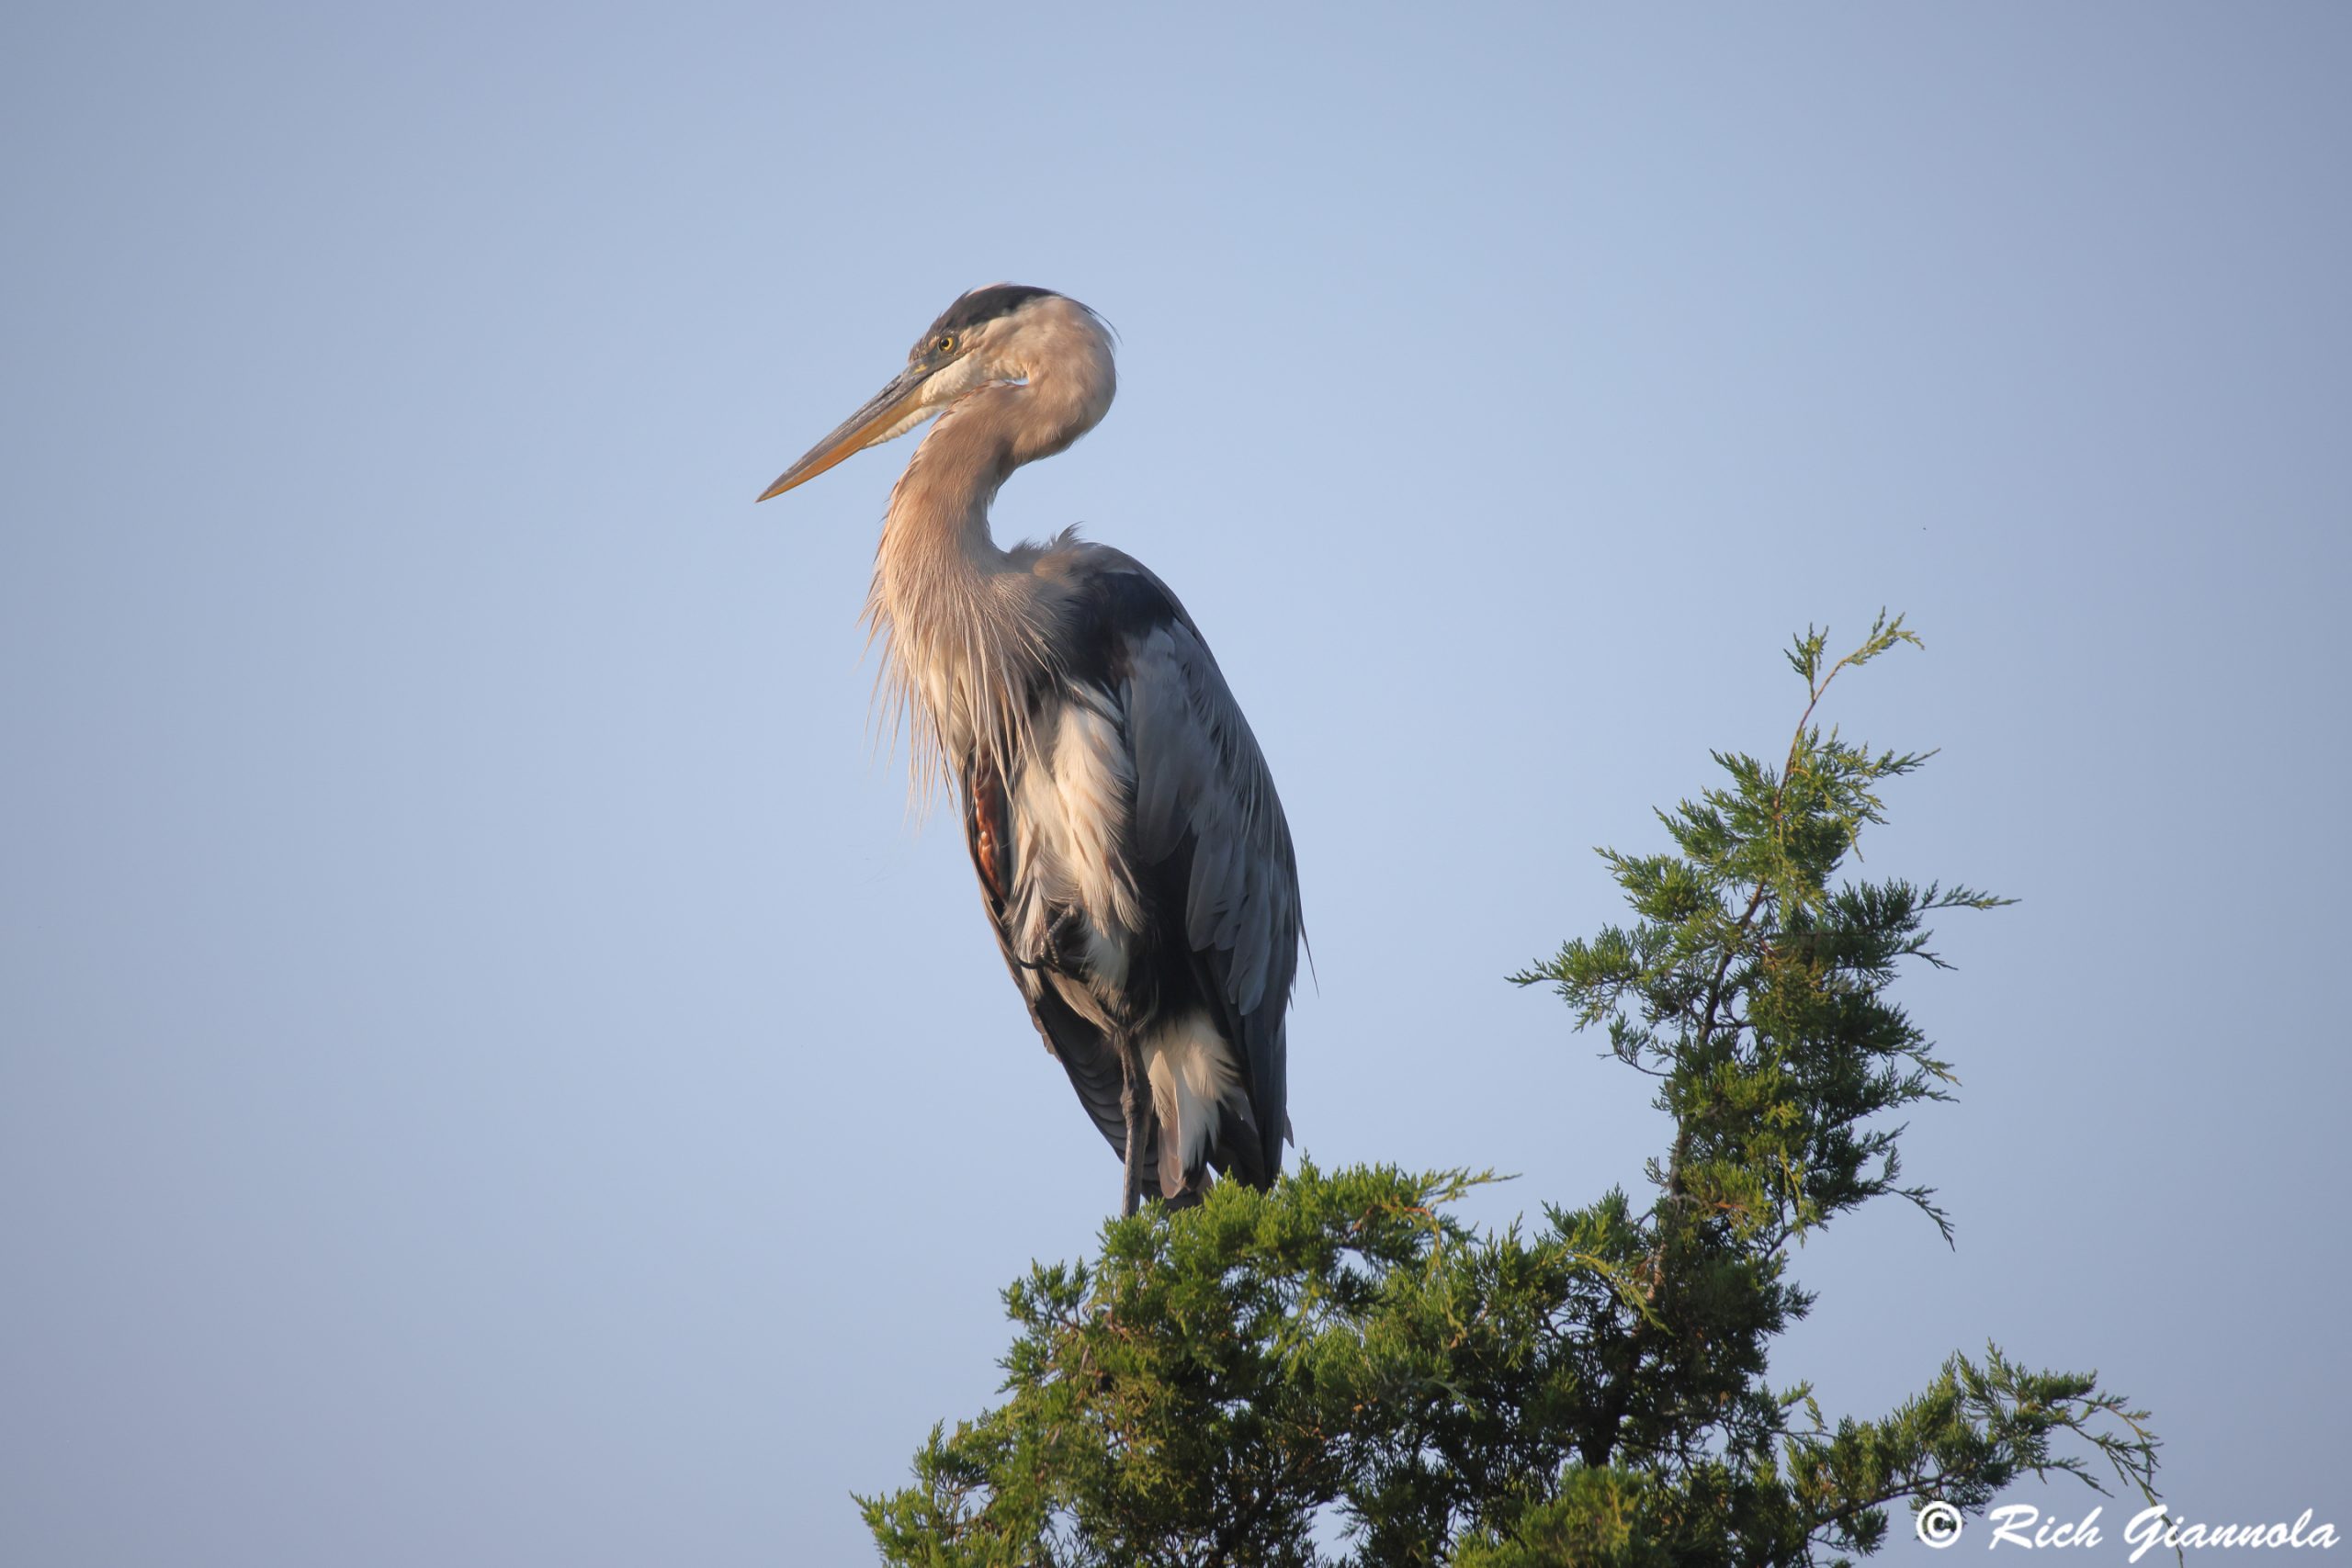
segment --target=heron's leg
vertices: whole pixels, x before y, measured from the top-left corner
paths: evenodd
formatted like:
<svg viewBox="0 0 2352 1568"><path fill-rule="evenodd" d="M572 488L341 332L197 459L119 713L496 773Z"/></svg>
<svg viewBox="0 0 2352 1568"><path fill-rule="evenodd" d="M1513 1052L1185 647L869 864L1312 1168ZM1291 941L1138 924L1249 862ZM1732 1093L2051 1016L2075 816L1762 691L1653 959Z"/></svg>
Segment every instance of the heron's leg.
<svg viewBox="0 0 2352 1568"><path fill-rule="evenodd" d="M1143 1159L1147 1137L1148 1091L1141 1055L1131 1034L1122 1031L1117 1044L1123 1077L1122 1101L1125 1128L1122 1215L1132 1215L1138 1212L1142 1191Z"/></svg>

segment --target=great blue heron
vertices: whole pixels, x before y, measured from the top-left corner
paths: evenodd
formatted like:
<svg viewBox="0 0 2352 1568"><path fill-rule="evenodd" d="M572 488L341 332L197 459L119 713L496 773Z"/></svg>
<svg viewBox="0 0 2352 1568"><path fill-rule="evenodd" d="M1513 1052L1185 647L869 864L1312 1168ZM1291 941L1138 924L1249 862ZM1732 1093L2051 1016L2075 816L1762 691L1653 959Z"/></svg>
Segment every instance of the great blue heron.
<svg viewBox="0 0 2352 1568"><path fill-rule="evenodd" d="M1288 828L1265 761L1203 637L1172 592L1130 556L1066 532L1046 543L996 547L988 506L1013 469L1066 449L1103 418L1115 391L1112 338L1102 320L1075 299L1038 288L997 284L965 293L930 325L898 377L768 487L762 502L939 415L892 491L865 613L885 650L886 681L910 716L919 788L944 772L955 784L985 903L1004 955L1038 1030L1124 1166L1123 1213L1148 1193L1176 1205L1198 1201L1210 1168L1262 1188L1278 1175L1287 1124L1284 1024L1301 933L1295 863Z"/></svg>

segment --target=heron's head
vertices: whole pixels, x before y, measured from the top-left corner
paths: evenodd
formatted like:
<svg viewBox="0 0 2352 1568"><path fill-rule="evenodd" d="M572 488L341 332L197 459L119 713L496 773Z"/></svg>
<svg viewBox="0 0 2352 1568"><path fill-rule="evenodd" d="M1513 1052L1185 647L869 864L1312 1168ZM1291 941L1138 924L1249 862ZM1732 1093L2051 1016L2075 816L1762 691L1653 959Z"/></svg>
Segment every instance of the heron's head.
<svg viewBox="0 0 2352 1568"><path fill-rule="evenodd" d="M1096 423L1109 405L1114 385L1111 334L1105 323L1084 305L1049 289L997 283L965 293L938 316L910 351L907 366L889 383L781 476L757 499L766 501L821 473L859 450L894 439L984 388L1051 381L1061 395L1035 433L1037 440L1015 460L1023 461L1064 447Z"/></svg>

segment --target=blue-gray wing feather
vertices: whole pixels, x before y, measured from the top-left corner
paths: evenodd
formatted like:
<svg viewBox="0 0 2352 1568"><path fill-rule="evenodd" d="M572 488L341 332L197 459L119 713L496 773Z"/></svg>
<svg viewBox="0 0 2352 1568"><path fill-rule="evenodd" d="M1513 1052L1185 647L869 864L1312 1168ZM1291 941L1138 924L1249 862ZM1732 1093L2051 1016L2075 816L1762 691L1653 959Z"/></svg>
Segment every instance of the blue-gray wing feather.
<svg viewBox="0 0 2352 1568"><path fill-rule="evenodd" d="M1280 1144L1287 1133L1285 1014L1295 978L1302 926L1295 850L1277 792L1261 751L1206 644L1171 593L1139 566L1130 566L1165 597L1173 614L1150 624L1125 626L1125 711L1135 765L1134 843L1146 864L1189 860L1183 917L1185 940L1193 948L1247 1075L1266 1177L1280 1169Z"/></svg>

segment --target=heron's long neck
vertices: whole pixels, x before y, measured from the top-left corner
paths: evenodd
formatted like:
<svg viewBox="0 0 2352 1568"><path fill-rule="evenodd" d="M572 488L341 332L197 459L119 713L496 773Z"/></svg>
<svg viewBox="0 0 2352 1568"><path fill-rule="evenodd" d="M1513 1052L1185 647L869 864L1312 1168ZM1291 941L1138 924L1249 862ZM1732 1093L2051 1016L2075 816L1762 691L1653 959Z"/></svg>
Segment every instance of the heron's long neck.
<svg viewBox="0 0 2352 1568"><path fill-rule="evenodd" d="M1026 365L1026 381L986 384L957 400L927 434L893 491L868 601L868 620L885 646L886 679L911 709L918 782L938 762L957 763L975 746L986 747L1003 764L1021 743L1034 680L1050 670L1057 609L1026 561L996 547L987 513L1000 487L1020 465L1064 449L1102 418L1114 387L1108 346L1090 322L1072 316L1068 323L1049 322L1035 335L1037 353Z"/></svg>
<svg viewBox="0 0 2352 1568"><path fill-rule="evenodd" d="M945 607L937 601L978 592L983 579L1003 568L1005 557L989 536L988 511L997 491L1014 467L1006 400L989 389L967 398L948 412L924 438L893 490L876 562L877 607L888 613Z"/></svg>
<svg viewBox="0 0 2352 1568"><path fill-rule="evenodd" d="M1018 746L1024 722L1026 692L1048 660L1034 608L1035 584L990 537L988 510L1003 480L1031 455L1021 437L1026 387L983 388L956 403L927 434L892 492L867 607L868 622L884 645L886 682L910 710L918 788L944 763L953 772L976 746L984 747L1002 764Z"/></svg>

